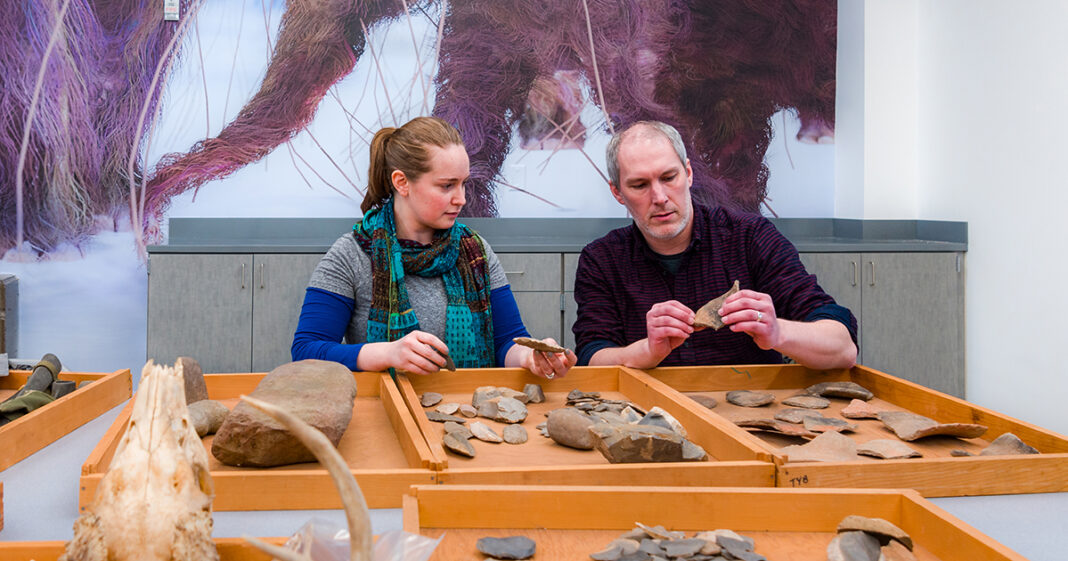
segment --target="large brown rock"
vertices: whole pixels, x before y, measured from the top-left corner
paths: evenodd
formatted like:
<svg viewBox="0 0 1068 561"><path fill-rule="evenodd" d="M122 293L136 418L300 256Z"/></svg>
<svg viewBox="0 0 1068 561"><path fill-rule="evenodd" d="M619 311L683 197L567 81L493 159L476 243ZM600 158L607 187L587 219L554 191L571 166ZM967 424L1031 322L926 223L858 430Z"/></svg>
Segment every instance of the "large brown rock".
<svg viewBox="0 0 1068 561"><path fill-rule="evenodd" d="M594 439L587 429L594 425L595 421L587 415L570 406L550 411L546 423L546 431L551 439L559 444L573 448L585 450L591 450L594 446Z"/></svg>
<svg viewBox="0 0 1068 561"><path fill-rule="evenodd" d="M335 446L339 443L351 419L356 390L356 383L351 371L340 363L310 359L281 365L266 376L250 395L285 409L324 433ZM276 421L242 401L236 405L214 437L211 452L218 460L226 465L264 467L316 461L314 455Z"/></svg>
<svg viewBox="0 0 1068 561"><path fill-rule="evenodd" d="M654 425L617 425L606 423L599 423L590 427L589 432L594 438L596 448L611 463L667 462L700 461L707 457L703 450L696 454L687 454L684 445L686 439L669 429Z"/></svg>
<svg viewBox="0 0 1068 561"><path fill-rule="evenodd" d="M940 423L934 420L914 413L903 411L883 411L878 413L878 418L900 438L906 441L912 441L925 437L937 435L956 436L962 438L976 438L982 436L987 430L986 426L977 424L961 423Z"/></svg>

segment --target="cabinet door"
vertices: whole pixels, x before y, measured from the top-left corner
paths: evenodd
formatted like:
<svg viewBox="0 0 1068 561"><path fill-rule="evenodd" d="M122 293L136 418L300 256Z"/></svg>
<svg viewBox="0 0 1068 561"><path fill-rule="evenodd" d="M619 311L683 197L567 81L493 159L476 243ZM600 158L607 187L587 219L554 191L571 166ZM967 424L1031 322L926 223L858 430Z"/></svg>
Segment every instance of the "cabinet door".
<svg viewBox="0 0 1068 561"><path fill-rule="evenodd" d="M516 292L514 295L525 326L532 337L540 339L550 337L559 342L562 338L562 325L561 292Z"/></svg>
<svg viewBox="0 0 1068 561"><path fill-rule="evenodd" d="M864 253L863 258L863 272L864 364L885 372L958 397L964 397L964 281L962 255L957 253Z"/></svg>
<svg viewBox="0 0 1068 561"><path fill-rule="evenodd" d="M252 257L246 254L152 254L150 264L148 290L147 358L159 363L172 364L178 356L188 356L197 360L205 373L249 372L251 364L252 334Z"/></svg>
<svg viewBox="0 0 1068 561"><path fill-rule="evenodd" d="M563 293L564 318L562 327L563 329L563 346L575 350L575 337L572 328L577 318L577 304L575 300L573 291L568 291Z"/></svg>
<svg viewBox="0 0 1068 561"><path fill-rule="evenodd" d="M306 288L312 273L322 256L318 254L258 254L254 256L253 296L252 355L252 372L266 372L292 360L290 351Z"/></svg>
<svg viewBox="0 0 1068 561"><path fill-rule="evenodd" d="M862 323L861 254L857 253L801 253L800 258L807 271L817 277L817 282L825 292L834 298L838 304L850 309L858 321L858 342L863 343ZM862 344L858 347L858 362L864 364L863 353L864 349Z"/></svg>
<svg viewBox="0 0 1068 561"><path fill-rule="evenodd" d="M562 274L561 255L557 253L503 253L498 255L507 276L525 326L533 338L542 338L551 337L558 342L562 340L563 331L562 327L563 317L561 302Z"/></svg>

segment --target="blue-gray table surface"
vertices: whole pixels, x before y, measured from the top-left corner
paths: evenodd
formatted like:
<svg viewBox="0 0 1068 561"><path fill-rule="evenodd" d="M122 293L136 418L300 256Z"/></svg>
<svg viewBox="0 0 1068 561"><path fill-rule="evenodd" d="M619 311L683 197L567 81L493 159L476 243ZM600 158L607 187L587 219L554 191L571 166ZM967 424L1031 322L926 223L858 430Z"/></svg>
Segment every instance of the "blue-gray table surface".
<svg viewBox="0 0 1068 561"><path fill-rule="evenodd" d="M355 218L173 218L168 223L168 243L149 247L149 253L324 253L341 234L351 231ZM967 222L915 220L876 220L784 218L772 220L780 231L802 252L954 252L967 250ZM461 220L482 234L497 252L579 252L585 245L612 230L630 224L629 218L466 218Z"/></svg>
<svg viewBox="0 0 1068 561"><path fill-rule="evenodd" d="M119 414L124 404L118 406L2 472L4 528L0 532L0 541L69 540L78 514L78 488L81 465ZM935 504L1032 561L1064 561L1068 549L1068 536L1065 531L1068 518L1068 493L1053 493L931 499ZM244 534L259 536L287 536L313 517L324 518L344 527L346 521L341 510L214 512L214 536L219 537L239 537ZM401 509L373 509L371 513L373 531L377 533L402 529Z"/></svg>

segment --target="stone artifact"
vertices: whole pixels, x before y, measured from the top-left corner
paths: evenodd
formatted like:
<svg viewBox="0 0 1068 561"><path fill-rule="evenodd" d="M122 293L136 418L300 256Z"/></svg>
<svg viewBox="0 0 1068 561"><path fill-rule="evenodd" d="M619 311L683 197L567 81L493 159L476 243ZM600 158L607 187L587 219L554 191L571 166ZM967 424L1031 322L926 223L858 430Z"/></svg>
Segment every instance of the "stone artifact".
<svg viewBox="0 0 1068 561"><path fill-rule="evenodd" d="M207 388L202 369L198 362L194 359L190 357L177 357L176 364L181 362L184 379L184 389L187 406L199 401L209 399Z"/></svg>
<svg viewBox="0 0 1068 561"><path fill-rule="evenodd" d="M669 531L663 525L649 526L639 522L635 525L640 529L649 537L658 540L665 540L682 539L685 537L685 533L677 531Z"/></svg>
<svg viewBox="0 0 1068 561"><path fill-rule="evenodd" d="M788 406L810 409L823 409L829 407L830 401L822 397L805 395L797 395L782 400L781 403Z"/></svg>
<svg viewBox="0 0 1068 561"><path fill-rule="evenodd" d="M708 395L697 393L690 393L686 395L701 405L709 409L713 409L718 405L718 401L713 397Z"/></svg>
<svg viewBox="0 0 1068 561"><path fill-rule="evenodd" d="M454 415L459 409L459 403L445 403L438 405L435 409L435 411L448 415Z"/></svg>
<svg viewBox="0 0 1068 561"><path fill-rule="evenodd" d="M705 541L701 539L691 538L685 538L678 540L669 540L660 544L667 557L671 558L690 557L698 553L705 545Z"/></svg>
<svg viewBox="0 0 1068 561"><path fill-rule="evenodd" d="M881 554L881 548L878 540L864 531L848 531L850 532L839 533L830 543L827 548L827 561L878 561Z"/></svg>
<svg viewBox="0 0 1068 561"><path fill-rule="evenodd" d="M815 396L830 397L835 397L868 401L874 397L874 394L862 386L850 381L839 381L837 382L826 382L815 384L806 388L805 393Z"/></svg>
<svg viewBox="0 0 1068 561"><path fill-rule="evenodd" d="M543 437L550 438L547 428L547 422L542 422L535 427L540 433Z"/></svg>
<svg viewBox="0 0 1068 561"><path fill-rule="evenodd" d="M590 555L591 559L598 561L616 561L624 556L633 554L639 550L639 542L631 539L620 538L612 541L601 551Z"/></svg>
<svg viewBox="0 0 1068 561"><path fill-rule="evenodd" d="M516 344L530 348L539 351L553 353L565 353L567 349L561 346L548 343L541 340L525 337L516 337L512 339Z"/></svg>
<svg viewBox="0 0 1068 561"><path fill-rule="evenodd" d="M472 430L465 425L449 421L444 423L444 432L465 440L474 437Z"/></svg>
<svg viewBox="0 0 1068 561"><path fill-rule="evenodd" d="M806 444L787 446L780 449L779 453L788 457L788 462L803 462L807 461L826 462L841 462L858 460L856 443L852 439L834 431L829 431L821 434Z"/></svg>
<svg viewBox="0 0 1068 561"><path fill-rule="evenodd" d="M1007 432L999 436L987 447L978 454L982 456L999 455L1015 455L1040 454L1038 450L1028 445L1011 433Z"/></svg>
<svg viewBox="0 0 1068 561"><path fill-rule="evenodd" d="M731 288L724 294L710 301L704 305L695 312L694 327L696 331L706 328L712 328L717 331L724 326L721 316L719 315L719 311L726 299L740 290L739 280L735 280Z"/></svg>
<svg viewBox="0 0 1068 561"><path fill-rule="evenodd" d="M485 442L498 443L502 442L502 438L491 428L487 425L479 421L473 421L469 428L474 437Z"/></svg>
<svg viewBox="0 0 1068 561"><path fill-rule="evenodd" d="M443 400L442 394L435 392L426 392L420 397L420 402L423 407L431 407L439 403Z"/></svg>
<svg viewBox="0 0 1068 561"><path fill-rule="evenodd" d="M185 402L182 368L180 361L174 368L155 365L150 359L143 370L139 389L135 396L130 421L92 502L75 522L73 536L60 559L67 561L152 561L219 560L212 537L211 505L214 493L207 452L194 431Z"/></svg>
<svg viewBox="0 0 1068 561"><path fill-rule="evenodd" d="M499 388L494 386L483 386L478 388L473 392L471 405L477 409L481 403L500 396L501 394Z"/></svg>
<svg viewBox="0 0 1068 561"><path fill-rule="evenodd" d="M837 533L856 531L862 531L872 535L884 546L892 540L898 541L909 550L913 550L913 541L909 535L891 522L880 518L870 518L857 515L849 515L838 524Z"/></svg>
<svg viewBox="0 0 1068 561"><path fill-rule="evenodd" d="M877 419L880 411L871 404L866 401L858 399L853 399L846 407L841 410L842 417L853 419Z"/></svg>
<svg viewBox="0 0 1068 561"><path fill-rule="evenodd" d="M728 559L737 559L743 561L766 561L765 557L757 554L753 551L755 543L751 538L744 538L738 539L729 536L724 533L720 533L717 537L717 543L722 549Z"/></svg>
<svg viewBox="0 0 1068 561"><path fill-rule="evenodd" d="M528 403L541 403L545 402L545 396L542 387L537 384L525 384L523 392L527 395Z"/></svg>
<svg viewBox="0 0 1068 561"><path fill-rule="evenodd" d="M799 424L803 423L805 417L813 414L812 410L808 409L790 408L778 411L774 416L774 419L795 424Z"/></svg>
<svg viewBox="0 0 1068 561"><path fill-rule="evenodd" d="M445 360L444 368L450 371L456 371L456 367L454 362L448 354L445 354L438 351Z"/></svg>
<svg viewBox="0 0 1068 561"><path fill-rule="evenodd" d="M478 540L476 544L478 551L495 559L517 560L528 559L534 556L536 549L536 545L534 541L529 538L522 536L513 536L505 538L485 537Z"/></svg>
<svg viewBox="0 0 1068 561"><path fill-rule="evenodd" d="M497 387L498 391L502 397L509 397L517 400L524 404L529 403L529 396L525 392L516 390L506 387Z"/></svg>
<svg viewBox="0 0 1068 561"><path fill-rule="evenodd" d="M982 436L987 430L986 426L976 424L956 423L941 424L929 418L909 412L901 411L883 411L878 414L878 418L900 438L906 441L913 441L920 438L936 435L942 435L955 436L963 438L976 438Z"/></svg>
<svg viewBox="0 0 1068 561"><path fill-rule="evenodd" d="M835 418L824 417L818 414L811 414L803 419L803 425L808 431L819 432L835 431L844 432L855 432L857 428L856 424L851 423Z"/></svg>
<svg viewBox="0 0 1068 561"><path fill-rule="evenodd" d="M600 400L600 392L583 392L577 389L572 389L567 396L568 405L572 405L574 401L590 399L595 400Z"/></svg>
<svg viewBox="0 0 1068 561"><path fill-rule="evenodd" d="M637 412L634 408L628 406L623 409L620 414L624 421L628 423L636 423L641 420L643 416Z"/></svg>
<svg viewBox="0 0 1068 561"><path fill-rule="evenodd" d="M215 400L205 399L188 405L189 416L196 432L198 436L202 438L207 435L216 433L222 425L230 411L223 403Z"/></svg>
<svg viewBox="0 0 1068 561"><path fill-rule="evenodd" d="M595 447L611 463L666 462L701 461L707 459L707 454L702 450L690 452L689 457L684 451L684 438L671 430L653 425L615 425L607 423L598 423L591 426L588 430L593 437Z"/></svg>
<svg viewBox="0 0 1068 561"><path fill-rule="evenodd" d="M968 457L975 456L975 454L971 452L961 449L953 449L950 453L951 456L956 457Z"/></svg>
<svg viewBox="0 0 1068 561"><path fill-rule="evenodd" d="M749 429L753 429L809 439L814 439L818 434L798 425L774 419L748 419L736 421L736 424L741 427Z"/></svg>
<svg viewBox="0 0 1068 561"><path fill-rule="evenodd" d="M478 416L506 423L520 423L524 421L528 414L528 410L524 404L518 400L510 397L499 396L481 402L477 407Z"/></svg>
<svg viewBox="0 0 1068 561"><path fill-rule="evenodd" d="M341 439L351 419L356 392L356 383L351 370L336 362L309 359L282 365L267 374L253 391L251 396L284 409L326 434L335 447ZM249 405L239 403L227 417L213 439L211 452L221 462L227 465L265 467L315 461L315 456L295 437L277 422Z"/></svg>
<svg viewBox="0 0 1068 561"><path fill-rule="evenodd" d="M505 442L511 444L521 444L527 442L528 436L526 429L520 425L516 424L509 424L504 427L502 431L502 435Z"/></svg>
<svg viewBox="0 0 1068 561"><path fill-rule="evenodd" d="M371 561L373 537L370 520L370 516L364 497L349 468L335 447L323 433L313 428L294 415L271 404L247 397L242 397L244 401L269 415L288 429L313 453L318 461L329 473L337 489L346 515L349 538L349 561ZM246 541L274 558L289 561L311 561L310 556L298 554L282 547L266 543L256 538L246 537Z"/></svg>
<svg viewBox="0 0 1068 561"><path fill-rule="evenodd" d="M477 409L469 404L461 404L459 407L459 411L464 417L471 418L477 416Z"/></svg>
<svg viewBox="0 0 1068 561"><path fill-rule="evenodd" d="M475 450L467 438L462 438L456 433L447 433L443 436L442 443L444 449L467 457L474 457L476 453Z"/></svg>
<svg viewBox="0 0 1068 561"><path fill-rule="evenodd" d="M594 439L588 429L596 422L587 415L573 408L566 407L550 411L546 423L546 430L550 438L557 443L568 447L585 450L592 450L594 446Z"/></svg>
<svg viewBox="0 0 1068 561"><path fill-rule="evenodd" d="M461 424L466 423L466 419L462 417L458 417L453 415L449 415L436 411L425 411L426 416L430 421L437 422L453 422Z"/></svg>
<svg viewBox="0 0 1068 561"><path fill-rule="evenodd" d="M670 414L658 406L654 406L643 418L639 420L637 424L642 425L655 425L663 427L673 431L683 437L687 437L687 433L684 427Z"/></svg>
<svg viewBox="0 0 1068 561"><path fill-rule="evenodd" d="M874 439L857 446L857 453L863 455L875 457L882 459L902 459L914 457L922 457L922 453L912 448L899 440L885 439Z"/></svg>
<svg viewBox="0 0 1068 561"><path fill-rule="evenodd" d="M76 382L69 380L56 380L52 383L51 394L53 399L58 399L75 391L76 389Z"/></svg>
<svg viewBox="0 0 1068 561"><path fill-rule="evenodd" d="M918 561L912 552L898 541L891 541L882 547L880 561Z"/></svg>
<svg viewBox="0 0 1068 561"><path fill-rule="evenodd" d="M747 390L736 390L727 392L726 397L727 401L735 405L743 407L758 407L773 403L775 399L773 394L764 392L755 392Z"/></svg>
<svg viewBox="0 0 1068 561"><path fill-rule="evenodd" d="M718 545L717 536L714 532L699 532L693 537L704 540L705 544L699 552L701 555L712 556L720 554L722 550L721 546Z"/></svg>

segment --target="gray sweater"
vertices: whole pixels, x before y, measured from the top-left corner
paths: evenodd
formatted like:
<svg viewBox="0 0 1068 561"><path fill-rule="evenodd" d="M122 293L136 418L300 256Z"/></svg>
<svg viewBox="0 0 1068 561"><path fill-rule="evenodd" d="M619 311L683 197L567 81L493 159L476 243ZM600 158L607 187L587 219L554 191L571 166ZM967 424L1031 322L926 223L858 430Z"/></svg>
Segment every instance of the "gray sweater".
<svg viewBox="0 0 1068 561"><path fill-rule="evenodd" d="M310 279L309 286L331 292L355 300L355 308L346 331L345 343L352 344L365 342L372 291L372 266L370 256L361 249L352 234L348 233L338 239L319 262ZM404 281L412 308L418 319L421 330L432 334L443 340L445 335L445 315L447 302L443 279L439 277L421 277L406 273ZM508 281L499 260L487 242L483 238L482 242L486 252L491 290L507 285Z"/></svg>

